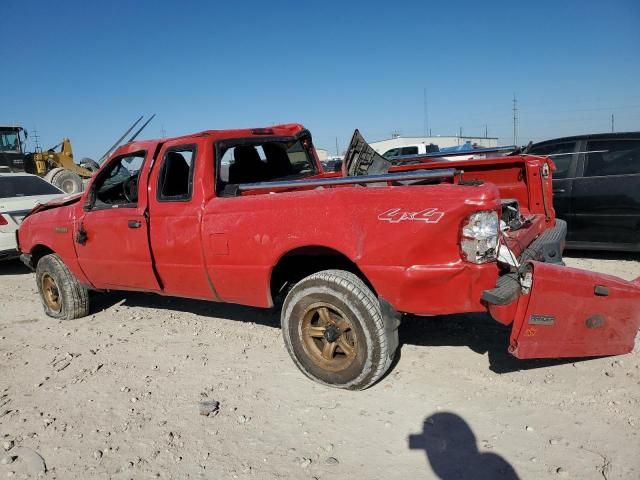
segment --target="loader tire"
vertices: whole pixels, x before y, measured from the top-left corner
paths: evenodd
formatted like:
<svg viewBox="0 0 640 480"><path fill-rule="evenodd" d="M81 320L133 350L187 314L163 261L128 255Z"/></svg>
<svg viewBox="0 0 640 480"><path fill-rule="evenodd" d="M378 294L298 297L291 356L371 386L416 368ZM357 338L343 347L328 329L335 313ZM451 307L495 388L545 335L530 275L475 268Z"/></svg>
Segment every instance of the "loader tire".
<svg viewBox="0 0 640 480"><path fill-rule="evenodd" d="M37 285L46 315L56 319L69 320L86 316L89 312L89 297L88 290L80 284L57 254L49 254L40 259L36 267L36 279Z"/></svg>
<svg viewBox="0 0 640 480"><path fill-rule="evenodd" d="M61 190L68 194L72 194L82 192L84 188L84 185L80 176L70 170L62 169L53 175L50 182Z"/></svg>
<svg viewBox="0 0 640 480"><path fill-rule="evenodd" d="M391 329L382 314L380 303L369 287L358 277L352 273L340 270L325 270L304 278L293 287L284 301L281 318L283 335L286 348L297 367L309 378L319 383L333 387L352 390L363 390L377 382L389 368L393 360L398 343L397 324Z"/></svg>
<svg viewBox="0 0 640 480"><path fill-rule="evenodd" d="M58 167L52 169L47 172L43 179L49 183L52 183L52 178L58 173L65 169Z"/></svg>

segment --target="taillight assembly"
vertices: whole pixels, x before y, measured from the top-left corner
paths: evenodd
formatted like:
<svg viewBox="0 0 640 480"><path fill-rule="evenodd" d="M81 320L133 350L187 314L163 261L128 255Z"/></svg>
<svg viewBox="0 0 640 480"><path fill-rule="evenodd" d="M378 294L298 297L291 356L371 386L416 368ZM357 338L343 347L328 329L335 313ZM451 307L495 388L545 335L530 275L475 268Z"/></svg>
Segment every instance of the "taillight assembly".
<svg viewBox="0 0 640 480"><path fill-rule="evenodd" d="M1 213L0 216L0 226L8 225L8 221Z"/></svg>
<svg viewBox="0 0 640 480"><path fill-rule="evenodd" d="M479 264L497 260L500 221L497 211L481 211L470 215L463 224L461 234L460 247L463 259L469 262Z"/></svg>

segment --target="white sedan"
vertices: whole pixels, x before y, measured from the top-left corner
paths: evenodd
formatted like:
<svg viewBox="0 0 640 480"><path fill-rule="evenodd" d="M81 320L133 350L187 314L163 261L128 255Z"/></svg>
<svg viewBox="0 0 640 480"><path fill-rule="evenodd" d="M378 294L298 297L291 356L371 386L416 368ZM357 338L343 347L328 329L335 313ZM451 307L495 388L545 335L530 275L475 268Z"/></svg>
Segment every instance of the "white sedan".
<svg viewBox="0 0 640 480"><path fill-rule="evenodd" d="M65 196L65 193L37 176L25 173L0 173L0 260L17 257L15 233L25 215L39 203L45 203L52 199Z"/></svg>

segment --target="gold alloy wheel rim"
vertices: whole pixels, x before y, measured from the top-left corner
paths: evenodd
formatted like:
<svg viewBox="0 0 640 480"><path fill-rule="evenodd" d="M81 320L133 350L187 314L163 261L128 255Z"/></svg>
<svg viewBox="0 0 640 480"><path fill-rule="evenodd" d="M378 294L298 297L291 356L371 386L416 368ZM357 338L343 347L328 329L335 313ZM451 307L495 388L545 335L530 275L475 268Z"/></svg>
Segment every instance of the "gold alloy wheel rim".
<svg viewBox="0 0 640 480"><path fill-rule="evenodd" d="M61 309L61 303L60 294L56 283L52 276L48 274L44 274L41 281L41 285L43 298L45 303L47 307L56 312L59 312Z"/></svg>
<svg viewBox="0 0 640 480"><path fill-rule="evenodd" d="M305 351L314 364L322 369L335 372L344 370L352 364L356 357L358 343L352 324L346 315L335 307L323 302L313 304L304 312L300 326L300 334Z"/></svg>

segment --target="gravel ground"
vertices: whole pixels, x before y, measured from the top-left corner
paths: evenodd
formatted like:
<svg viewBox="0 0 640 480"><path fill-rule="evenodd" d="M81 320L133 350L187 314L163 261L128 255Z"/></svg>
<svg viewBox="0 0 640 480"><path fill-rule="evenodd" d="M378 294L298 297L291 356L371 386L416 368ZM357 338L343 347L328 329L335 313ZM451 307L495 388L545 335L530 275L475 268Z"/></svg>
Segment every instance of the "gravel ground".
<svg viewBox="0 0 640 480"><path fill-rule="evenodd" d="M45 317L37 296L33 275L16 262L0 263L0 444L0 477L77 479L100 478L382 479L459 478L465 472L473 472L469 478L576 479L640 479L640 353L581 361L517 361L506 352L508 331L482 314L406 320L401 328L401 354L392 372L378 384L363 392L348 392L317 386L298 372L284 350L276 312L133 293L112 293L92 296L92 316L62 323ZM567 264L631 279L640 276L640 264L634 255L570 254ZM200 401L220 401L217 414L199 415Z"/></svg>

